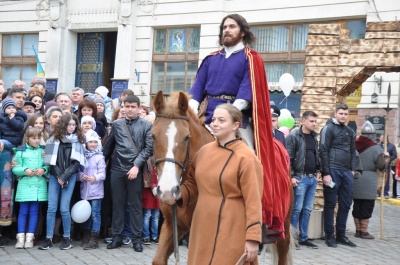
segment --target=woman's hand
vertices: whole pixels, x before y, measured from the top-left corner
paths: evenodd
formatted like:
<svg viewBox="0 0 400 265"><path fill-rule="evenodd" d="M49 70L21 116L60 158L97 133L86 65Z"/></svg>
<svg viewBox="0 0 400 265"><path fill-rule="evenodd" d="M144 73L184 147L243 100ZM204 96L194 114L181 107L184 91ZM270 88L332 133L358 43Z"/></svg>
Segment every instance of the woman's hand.
<svg viewBox="0 0 400 265"><path fill-rule="evenodd" d="M255 260L258 254L259 244L257 241L247 240L245 244L245 252L247 255L246 261L251 262Z"/></svg>

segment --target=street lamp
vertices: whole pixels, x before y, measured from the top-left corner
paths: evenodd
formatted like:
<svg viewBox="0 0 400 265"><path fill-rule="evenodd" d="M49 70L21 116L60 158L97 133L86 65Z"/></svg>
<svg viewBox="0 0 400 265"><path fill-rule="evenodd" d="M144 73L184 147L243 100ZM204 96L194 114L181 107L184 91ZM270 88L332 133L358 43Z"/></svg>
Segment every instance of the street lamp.
<svg viewBox="0 0 400 265"><path fill-rule="evenodd" d="M374 79L376 83L376 85L379 89L379 93L381 93L382 81L382 76L379 77L381 78L377 78L374 74ZM375 93L371 94L371 103L378 103L378 95L375 91L375 86L374 88L374 92Z"/></svg>
<svg viewBox="0 0 400 265"><path fill-rule="evenodd" d="M371 94L371 103L378 103L378 94L374 92L375 93Z"/></svg>

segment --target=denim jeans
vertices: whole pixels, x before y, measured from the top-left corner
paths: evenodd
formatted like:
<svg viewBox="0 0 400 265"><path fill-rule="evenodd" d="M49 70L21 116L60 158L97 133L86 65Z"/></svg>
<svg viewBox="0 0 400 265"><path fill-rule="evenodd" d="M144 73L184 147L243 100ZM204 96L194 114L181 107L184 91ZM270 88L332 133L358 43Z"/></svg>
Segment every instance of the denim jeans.
<svg viewBox="0 0 400 265"><path fill-rule="evenodd" d="M143 238L146 239L150 238L150 230L149 232L150 219L151 217L151 233L152 239L156 239L158 236L158 231L159 213L159 209L143 209Z"/></svg>
<svg viewBox="0 0 400 265"><path fill-rule="evenodd" d="M296 228L298 223L300 232L299 239L300 242L304 241L308 239L308 227L311 211L313 210L313 206L317 184L317 180L316 177L311 178L306 175L298 176L294 177L299 181L297 185L294 189L294 204L291 216L291 225Z"/></svg>
<svg viewBox="0 0 400 265"><path fill-rule="evenodd" d="M330 175L332 180L335 184L334 188L330 188L329 186L323 185L324 193L324 229L327 236L332 236L334 233L334 210L337 200L339 205L336 219L336 236L345 236L346 226L349 211L352 203L353 183L353 175L350 170L336 169L330 168Z"/></svg>
<svg viewBox="0 0 400 265"><path fill-rule="evenodd" d="M35 233L38 221L39 209L39 201L33 201L31 202L20 202L20 206L18 218L18 233ZM27 217L29 214L29 220L28 229L26 232L26 223Z"/></svg>
<svg viewBox="0 0 400 265"><path fill-rule="evenodd" d="M50 175L48 193L48 202L46 234L46 238L52 238L55 224L55 220L58 202L60 198L60 209L62 220L64 234L63 237L70 237L71 220L70 209L70 203L76 180L76 176L74 173L70 178L66 187L62 188L58 181L56 176Z"/></svg>
<svg viewBox="0 0 400 265"><path fill-rule="evenodd" d="M86 229L91 229L92 232L96 233L100 233L101 219L101 207L102 199L94 199L92 200L88 200L91 205L91 216L85 223L84 221L83 228Z"/></svg>

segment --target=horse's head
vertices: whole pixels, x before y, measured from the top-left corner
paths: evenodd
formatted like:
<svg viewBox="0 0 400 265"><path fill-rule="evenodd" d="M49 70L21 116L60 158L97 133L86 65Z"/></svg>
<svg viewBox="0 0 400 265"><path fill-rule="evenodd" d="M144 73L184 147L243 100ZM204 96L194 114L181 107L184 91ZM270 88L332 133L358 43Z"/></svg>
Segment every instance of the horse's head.
<svg viewBox="0 0 400 265"><path fill-rule="evenodd" d="M170 201L180 195L180 184L181 178L184 173L186 166L189 161L190 149L190 125L188 115L188 104L189 98L184 92L172 93L167 102L164 101L163 93L159 91L154 98L153 102L156 113L156 119L153 125L153 139L154 153L158 176L158 183L157 192L159 197L164 201Z"/></svg>

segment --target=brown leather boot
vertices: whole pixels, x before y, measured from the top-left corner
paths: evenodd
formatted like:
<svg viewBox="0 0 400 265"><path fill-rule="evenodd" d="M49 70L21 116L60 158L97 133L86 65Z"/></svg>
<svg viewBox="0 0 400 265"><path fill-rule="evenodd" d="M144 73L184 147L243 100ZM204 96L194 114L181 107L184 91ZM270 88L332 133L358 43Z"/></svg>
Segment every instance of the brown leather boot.
<svg viewBox="0 0 400 265"><path fill-rule="evenodd" d="M361 226L360 219L356 218L354 218L354 221L356 229L356 233L353 235L356 237L361 237Z"/></svg>
<svg viewBox="0 0 400 265"><path fill-rule="evenodd" d="M84 246L84 250L87 250L94 249L98 248L98 243L100 236L100 235L101 234L97 233L92 232L91 235L89 242Z"/></svg>
<svg viewBox="0 0 400 265"><path fill-rule="evenodd" d="M361 227L361 236L359 236L363 239L375 239L375 237L368 232L369 219L360 219Z"/></svg>

